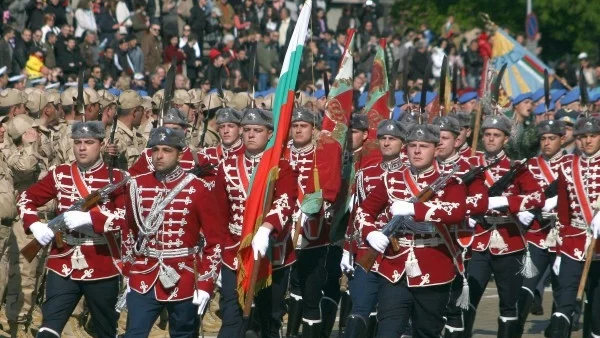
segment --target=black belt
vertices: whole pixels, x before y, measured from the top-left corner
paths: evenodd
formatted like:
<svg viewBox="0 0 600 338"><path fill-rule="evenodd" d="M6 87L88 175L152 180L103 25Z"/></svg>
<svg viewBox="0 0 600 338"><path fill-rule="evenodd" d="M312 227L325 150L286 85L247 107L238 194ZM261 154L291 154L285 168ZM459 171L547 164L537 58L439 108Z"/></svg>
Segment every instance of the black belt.
<svg viewBox="0 0 600 338"><path fill-rule="evenodd" d="M0 220L0 225L5 226L12 226L14 219L10 218L3 218L1 219Z"/></svg>

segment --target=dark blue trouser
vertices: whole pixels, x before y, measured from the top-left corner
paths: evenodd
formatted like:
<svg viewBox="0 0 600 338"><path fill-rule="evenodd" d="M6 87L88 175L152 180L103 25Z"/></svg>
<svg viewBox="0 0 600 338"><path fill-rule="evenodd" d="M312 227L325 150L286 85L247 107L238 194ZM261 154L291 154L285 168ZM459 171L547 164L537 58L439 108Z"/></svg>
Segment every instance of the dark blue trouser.
<svg viewBox="0 0 600 338"><path fill-rule="evenodd" d="M592 262L589 273L588 277L587 294L587 299L589 304L591 304L590 323L591 321L591 331L596 337L600 337L600 261L597 260Z"/></svg>
<svg viewBox="0 0 600 338"><path fill-rule="evenodd" d="M290 288L292 293L297 295L302 296L302 318L313 320L321 320L320 308L320 304L322 296L322 289L327 278L327 273L325 267L326 257L327 259L328 246L324 246L315 248L296 250L297 260L292 267Z"/></svg>
<svg viewBox="0 0 600 338"><path fill-rule="evenodd" d="M167 309L169 320L169 336L176 338L193 338L197 333L197 328L199 324L199 318L197 314L198 307L192 303L192 299L165 302L156 300L154 287L144 295L132 290L128 293L127 298L128 313L127 322L127 327L124 338L147 338L153 326L163 309Z"/></svg>
<svg viewBox="0 0 600 338"><path fill-rule="evenodd" d="M532 278L524 278L522 288L528 291L533 298L535 296L535 292L543 278L547 269L552 267L553 263L554 263L555 253L550 252L546 249L542 249L532 244L528 244L528 246L531 258L534 265L538 271L538 275ZM542 289L542 295L543 293L543 287Z"/></svg>
<svg viewBox="0 0 600 338"><path fill-rule="evenodd" d="M337 304L341 298L340 283L340 279L342 275L340 264L342 258L343 252L343 248L339 246L335 245L331 245L328 249L325 266L326 274L326 279L325 283L323 287L323 296L330 299Z"/></svg>
<svg viewBox="0 0 600 338"><path fill-rule="evenodd" d="M379 278L378 275L372 272L366 272L360 265L355 265L355 269L353 277L349 281L350 297L352 300L352 306L351 315L359 316L367 322L371 313L375 311L378 299Z"/></svg>
<svg viewBox="0 0 600 338"><path fill-rule="evenodd" d="M477 308L489 281L491 275L493 272L499 296L499 303L500 317L504 317L505 320L517 320L517 302L521 286L523 281L523 277L520 273L524 251L503 255L494 255L490 254L489 250L482 252L473 251L471 259L468 268L468 276L470 296L470 304L473 310Z"/></svg>
<svg viewBox="0 0 600 338"><path fill-rule="evenodd" d="M289 267L273 270L271 286L260 291L254 298L255 308L255 314L259 317L262 337L278 337L286 307L285 304L285 293L287 289L289 277ZM244 324L242 318L242 311L238 300L236 272L223 265L221 272L221 279L222 285L221 289L220 308L222 319L222 325L218 335L219 338L236 338L241 336L244 329Z"/></svg>
<svg viewBox="0 0 600 338"><path fill-rule="evenodd" d="M563 315L571 321L571 319L576 307L581 306L576 300L576 296L583 269L584 262L574 260L565 255L561 255L560 267L558 277L553 271L552 276L552 283L555 287L553 295L555 305L554 314L559 313Z"/></svg>
<svg viewBox="0 0 600 338"><path fill-rule="evenodd" d="M81 297L84 296L96 331L97 337L105 338L115 338L117 331L117 326L118 314L115 310L115 305L117 300L119 289L119 278L115 277L107 279L95 281L75 281L67 277L63 277L57 274L52 271L48 271L46 283L46 299L42 306L42 310L43 318L39 335L43 337L51 337L61 334L63 329L74 310Z"/></svg>
<svg viewBox="0 0 600 338"><path fill-rule="evenodd" d="M408 287L405 278L396 283L392 283L383 277L378 276L379 283L378 304L378 328L376 338L398 338L404 333L409 320L412 319L413 338L439 338L444 328L444 321L443 316L450 294L450 283L435 286L423 287Z"/></svg>

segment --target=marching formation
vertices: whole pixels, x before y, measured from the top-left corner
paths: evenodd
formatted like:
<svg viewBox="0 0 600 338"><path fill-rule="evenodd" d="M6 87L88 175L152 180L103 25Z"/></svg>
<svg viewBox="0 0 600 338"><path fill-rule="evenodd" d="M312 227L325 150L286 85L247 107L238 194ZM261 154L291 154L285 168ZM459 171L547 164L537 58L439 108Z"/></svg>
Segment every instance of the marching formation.
<svg viewBox="0 0 600 338"><path fill-rule="evenodd" d="M551 278L553 303L551 319L545 333L549 338L567 338L584 305L584 337L600 337L600 258L600 246L594 247L600 231L600 119L589 113L587 88L552 96L547 85L537 103L544 106L535 119L530 118L532 95L528 93L512 98L512 112L502 112L499 103L503 68L491 87L491 110L486 109L476 93L453 94L446 110L443 87L438 94L427 91L427 78L420 93L399 97L407 102L397 119L390 118L398 103L391 108L375 99L393 93L375 60L370 98L364 111L353 110L351 32L337 78L323 95L292 94L278 89L275 100L259 102L249 93L174 90L175 66L168 71L165 89L147 98L130 89L116 96L84 87L81 74L78 88L55 91L5 89L0 96L0 295L4 295L7 330L14 338L28 334L37 302L41 302L42 321L35 333L41 338L61 337L73 312L89 311L95 337L148 337L160 317L172 337L196 337L211 300L218 292L221 323L218 338L258 337L330 337L339 312L340 337L471 337L479 303L492 277L496 284L500 317L494 329L501 338L521 337L539 285ZM268 160L272 166L261 182L257 173L266 168ZM257 186L267 191L256 201ZM256 218L253 212L258 204L264 206ZM567 105L581 100L577 111ZM284 69L281 82L290 81ZM560 101L565 107L552 111Z"/></svg>

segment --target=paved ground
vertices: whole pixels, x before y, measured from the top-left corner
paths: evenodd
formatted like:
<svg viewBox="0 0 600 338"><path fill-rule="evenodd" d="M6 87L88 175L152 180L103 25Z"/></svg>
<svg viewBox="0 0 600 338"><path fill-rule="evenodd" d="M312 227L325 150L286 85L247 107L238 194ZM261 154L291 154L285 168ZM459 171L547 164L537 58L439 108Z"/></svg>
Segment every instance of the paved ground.
<svg viewBox="0 0 600 338"><path fill-rule="evenodd" d="M498 297L496 288L494 283L490 283L482 300L480 306L476 320L474 334L474 338L489 338L496 337L496 333L498 313ZM543 304L545 312L544 316L536 316L530 315L527 323L523 337L528 338L543 338L543 332L547 325L550 316L551 304L551 291L547 288L545 295ZM153 338L157 338L168 337L168 332L155 330L151 336ZM90 336L76 334L65 334L65 336L77 338L87 338ZM579 331L573 333L572 338L581 338L583 334ZM203 337L208 338L213 338L217 335L213 333L208 333ZM338 337L338 332L334 331L332 335L333 338ZM7 336L0 333L0 337L5 337ZM4 313L0 313L3 318Z"/></svg>

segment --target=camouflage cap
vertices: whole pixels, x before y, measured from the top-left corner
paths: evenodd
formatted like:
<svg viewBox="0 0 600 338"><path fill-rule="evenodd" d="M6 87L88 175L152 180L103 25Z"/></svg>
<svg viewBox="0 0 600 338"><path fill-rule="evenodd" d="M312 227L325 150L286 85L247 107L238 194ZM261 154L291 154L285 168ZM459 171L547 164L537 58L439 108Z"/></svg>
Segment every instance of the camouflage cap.
<svg viewBox="0 0 600 338"><path fill-rule="evenodd" d="M262 109L267 110L271 110L272 108L273 103L274 99L274 94L272 93L264 97L260 98L261 97L255 99L256 106Z"/></svg>
<svg viewBox="0 0 600 338"><path fill-rule="evenodd" d="M593 117L580 117L575 123L573 135L576 136L587 134L600 134L600 119Z"/></svg>
<svg viewBox="0 0 600 338"><path fill-rule="evenodd" d="M0 115L0 124L4 123L8 120L9 116L7 115Z"/></svg>
<svg viewBox="0 0 600 338"><path fill-rule="evenodd" d="M121 109L132 109L137 107L141 107L143 105L143 101L141 96L140 95L140 94L133 90L126 90L121 93L121 94L118 100L118 103Z"/></svg>
<svg viewBox="0 0 600 338"><path fill-rule="evenodd" d="M144 109L145 110L150 110L154 107L153 106L152 98L148 96L142 96L142 100L143 100L142 106Z"/></svg>
<svg viewBox="0 0 600 338"><path fill-rule="evenodd" d="M164 89L159 89L152 97L152 101L153 107L154 109L158 109L163 102L164 98Z"/></svg>
<svg viewBox="0 0 600 338"><path fill-rule="evenodd" d="M180 89L174 91L173 100L173 104L182 105L182 104L186 104L190 105L191 104L192 98L189 93L186 90Z"/></svg>
<svg viewBox="0 0 600 338"><path fill-rule="evenodd" d="M460 125L461 128L470 128L471 126L471 114L467 112L459 111L453 115L458 121Z"/></svg>
<svg viewBox="0 0 600 338"><path fill-rule="evenodd" d="M189 89L188 93L191 98L190 103L193 105L197 105L201 103L204 96L205 96L204 92L200 89L199 88Z"/></svg>
<svg viewBox="0 0 600 338"><path fill-rule="evenodd" d="M71 128L71 139L96 139L103 140L105 137L105 128L104 124L100 121L90 121L86 122L78 121L73 124Z"/></svg>
<svg viewBox="0 0 600 338"><path fill-rule="evenodd" d="M430 124L415 124L408 133L407 138L407 142L412 142L417 141L438 144L440 135L440 130L439 126Z"/></svg>
<svg viewBox="0 0 600 338"><path fill-rule="evenodd" d="M492 115L485 118L481 126L481 130L483 131L487 129L497 129L503 131L506 135L510 135L512 126L510 119L504 115Z"/></svg>
<svg viewBox="0 0 600 338"><path fill-rule="evenodd" d="M448 131L457 135L461 132L460 131L461 127L459 122L455 117L451 116L444 116L440 117L438 116L433 120L433 124L438 125L440 129L440 131Z"/></svg>
<svg viewBox="0 0 600 338"><path fill-rule="evenodd" d="M223 106L223 102L219 96L215 93L211 93L213 94L206 95L203 99L201 105L202 109L205 110L211 110L217 108L219 108Z"/></svg>
<svg viewBox="0 0 600 338"><path fill-rule="evenodd" d="M307 103L316 101L315 97L310 96L303 91L297 91L295 97L295 102L300 106L305 106Z"/></svg>
<svg viewBox="0 0 600 338"><path fill-rule="evenodd" d="M33 118L25 114L20 114L11 119L6 125L6 130L8 135L11 139L15 140L22 136L27 130L33 127L37 126Z"/></svg>
<svg viewBox="0 0 600 338"><path fill-rule="evenodd" d="M100 102L100 95L94 89L90 88L84 88L83 91L83 97L84 105L94 104Z"/></svg>
<svg viewBox="0 0 600 338"><path fill-rule="evenodd" d="M48 99L46 94L43 90L39 89L33 89L27 96L26 108L31 112L29 113L35 114L39 113L48 103Z"/></svg>
<svg viewBox="0 0 600 338"><path fill-rule="evenodd" d="M170 108L168 112L164 115L163 120L163 124L175 124L180 125L185 127L189 127L190 125L187 120L187 118L186 113L176 108Z"/></svg>
<svg viewBox="0 0 600 338"><path fill-rule="evenodd" d="M247 92L239 92L234 94L231 100L227 104L228 107L230 107L234 108L238 110L242 110L250 106L251 102L251 98Z"/></svg>
<svg viewBox="0 0 600 338"><path fill-rule="evenodd" d="M563 121L551 120L544 120L539 123L536 127L537 136L540 137L545 134L553 134L561 136L565 134L565 124Z"/></svg>
<svg viewBox="0 0 600 338"><path fill-rule="evenodd" d="M11 107L15 105L24 104L27 102L27 97L20 91L16 89L9 88L4 90L0 92L0 107Z"/></svg>
<svg viewBox="0 0 600 338"><path fill-rule="evenodd" d="M226 104L232 100L235 94L230 90L223 90L223 97Z"/></svg>
<svg viewBox="0 0 600 338"><path fill-rule="evenodd" d="M358 113L354 113L353 115L352 113L351 128L354 129L363 131L367 131L369 127L369 124L367 116L363 114Z"/></svg>
<svg viewBox="0 0 600 338"><path fill-rule="evenodd" d="M273 129L273 116L271 111L265 110L257 108L249 108L244 111L244 115L240 123L242 126L247 125L260 125L265 126L270 129Z"/></svg>
<svg viewBox="0 0 600 338"><path fill-rule="evenodd" d="M320 129L321 120L320 116L309 109L305 107L296 107L293 111L291 119L291 123L298 122L305 122L310 124Z"/></svg>
<svg viewBox="0 0 600 338"><path fill-rule="evenodd" d="M148 147L152 148L153 147L159 145L163 145L181 149L184 149L186 146L185 134L183 130L173 129L165 127L158 127L151 131L148 143Z"/></svg>
<svg viewBox="0 0 600 338"><path fill-rule="evenodd" d="M47 98L49 103L53 103L55 105L59 105L57 104L61 103L61 97L59 92L55 91L51 92L46 92Z"/></svg>
<svg viewBox="0 0 600 338"><path fill-rule="evenodd" d="M403 126L399 123L401 122L391 119L387 119L380 122L378 126L377 133L378 138L386 135L395 137L399 138L403 140L406 138L406 133Z"/></svg>
<svg viewBox="0 0 600 338"><path fill-rule="evenodd" d="M231 108L221 108L217 110L216 115L216 123L218 124L227 123L231 123L240 124L240 123L242 119L242 113L239 111L235 109Z"/></svg>
<svg viewBox="0 0 600 338"><path fill-rule="evenodd" d="M74 98L75 99L77 95L77 88L75 87L69 87L63 91L60 96L61 104L64 106L70 106L74 104L75 102Z"/></svg>
<svg viewBox="0 0 600 338"><path fill-rule="evenodd" d="M117 98L117 97L108 91L103 89L101 89L97 91L97 93L100 97L100 101L99 102L102 108L109 106L111 104L117 104L118 99Z"/></svg>

